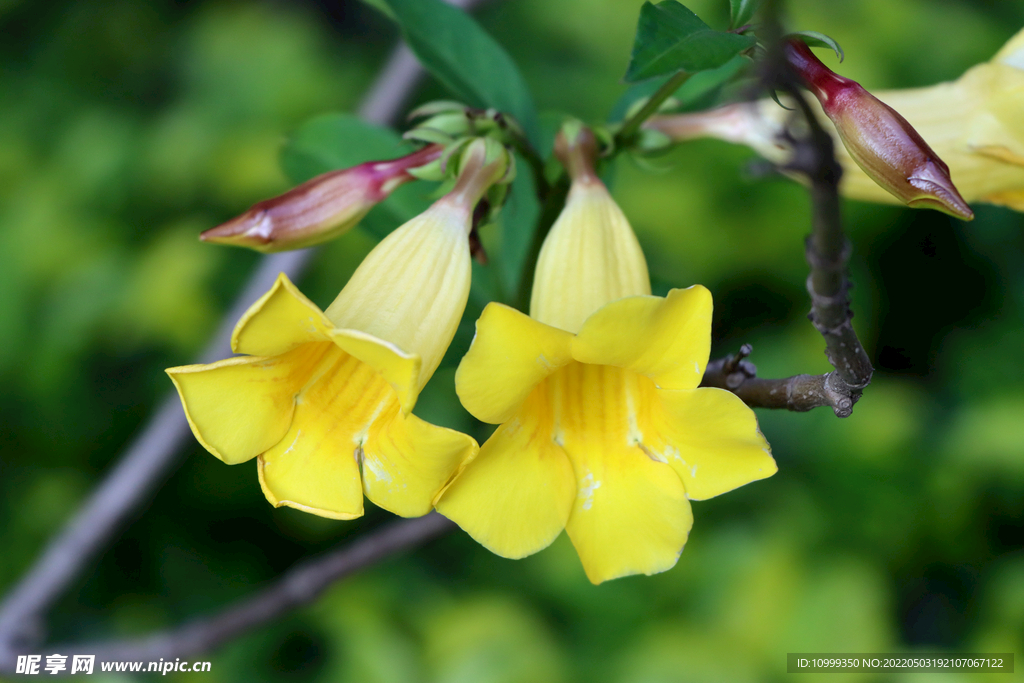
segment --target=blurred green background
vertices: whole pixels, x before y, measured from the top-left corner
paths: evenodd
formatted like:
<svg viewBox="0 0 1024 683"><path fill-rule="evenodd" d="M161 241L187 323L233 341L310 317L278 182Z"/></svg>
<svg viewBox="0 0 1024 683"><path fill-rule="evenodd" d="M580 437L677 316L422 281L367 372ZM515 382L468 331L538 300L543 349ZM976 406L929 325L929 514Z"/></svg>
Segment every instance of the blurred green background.
<svg viewBox="0 0 1024 683"><path fill-rule="evenodd" d="M590 586L566 537L526 561L501 560L459 532L338 585L319 601L210 655L212 670L202 680L483 683L739 681L782 680L789 651L876 652L974 650L1024 652L1024 216L984 205L969 225L938 213L846 202L844 208L853 254L855 324L879 370L851 419L839 421L825 408L806 414L758 412L780 468L776 476L695 506L695 529L675 570ZM16 580L171 388L162 368L192 361L256 262L256 254L199 244L195 235L289 186L276 161L286 134L312 115L352 109L395 41L394 27L356 0L312 2L0 0L0 592ZM787 181L750 179L744 172L753 153L710 141L688 144L659 162L666 170L652 175L624 159L616 168L614 190L647 252L656 289L702 283L715 294L714 357L750 342L763 377L827 371L822 341L808 322L802 239L810 223L806 192ZM335 522L266 504L251 463L228 468L193 443L182 467L51 614L52 641L140 634L218 609L304 558L387 520L378 509L357 522ZM834 35L848 53L840 71L871 88L913 87L950 79L991 55L1024 24L1024 4L1007 0L847 0L830 3L789 1L791 26ZM541 107L602 121L620 93L640 0L493 0L477 16L518 61ZM319 305L327 305L373 241L358 230L321 250L301 287ZM425 418L479 430L457 407L450 387L462 337L420 402ZM726 0L692 0L687 4L712 25L726 24ZM842 680L924 680L928 675L843 675ZM415 101L444 95L428 82ZM973 677L945 674L948 683Z"/></svg>

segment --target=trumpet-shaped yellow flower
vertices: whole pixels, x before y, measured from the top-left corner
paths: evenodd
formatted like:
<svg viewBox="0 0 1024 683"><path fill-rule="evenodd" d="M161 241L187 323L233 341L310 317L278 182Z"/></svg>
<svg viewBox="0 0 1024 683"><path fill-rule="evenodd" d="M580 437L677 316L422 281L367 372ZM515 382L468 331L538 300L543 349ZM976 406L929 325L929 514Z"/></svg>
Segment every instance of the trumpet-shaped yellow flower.
<svg viewBox="0 0 1024 683"><path fill-rule="evenodd" d="M504 557L519 558L541 550L566 529L593 583L631 574L661 572L675 565L693 523L689 501L710 498L777 471L752 411L733 394L714 388L698 388L710 353L711 296L702 286L672 291L664 298L651 296L646 262L625 217L585 162L589 140L585 131L563 155L574 179L565 208L546 239L537 264L530 317L498 303L488 304L477 324L477 334L456 375L456 387L463 404L476 418L501 425L442 495L436 507L487 548Z"/></svg>
<svg viewBox="0 0 1024 683"><path fill-rule="evenodd" d="M366 258L333 303L324 312L302 295L283 274L240 320L231 339L233 351L246 355L208 364L172 368L167 371L178 390L191 428L204 447L228 465L257 458L260 484L269 502L337 519L350 519L363 514L363 493L377 505L403 516L425 515L444 486L478 448L468 435L428 424L411 413L419 393L438 366L456 330L468 297L471 273L468 239L474 206L484 191L505 172L505 158L487 164L482 141L466 150L463 173L454 191L385 238Z"/></svg>
<svg viewBox="0 0 1024 683"><path fill-rule="evenodd" d="M873 92L876 97L903 116L948 166L952 180L966 202L988 202L1024 212L1024 33L1022 29L989 61L972 67L957 80L920 88ZM759 102L735 104L706 112L652 118L646 125L678 140L700 137L714 137L749 146L770 160L782 163L789 159L789 149L779 136L790 113L768 99ZM847 197L867 201L893 203L899 201L873 180L853 159L843 145L837 144L835 150L844 172L839 190ZM828 131L836 129L823 112L819 118Z"/></svg>

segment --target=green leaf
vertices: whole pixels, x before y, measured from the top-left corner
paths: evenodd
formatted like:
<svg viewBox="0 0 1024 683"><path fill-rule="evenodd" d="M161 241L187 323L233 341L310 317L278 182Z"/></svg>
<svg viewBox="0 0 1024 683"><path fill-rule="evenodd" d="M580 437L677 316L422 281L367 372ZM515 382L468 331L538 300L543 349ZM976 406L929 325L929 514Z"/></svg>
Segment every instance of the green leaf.
<svg viewBox="0 0 1024 683"><path fill-rule="evenodd" d="M464 12L440 0L382 0L390 7L410 47L427 70L458 97L473 107L496 109L512 116L518 121L533 144L537 145L538 128L537 113L530 93L516 65L501 46Z"/></svg>
<svg viewBox="0 0 1024 683"><path fill-rule="evenodd" d="M395 15L387 4L386 0L361 0L365 4L374 8L390 19L395 21Z"/></svg>
<svg viewBox="0 0 1024 683"><path fill-rule="evenodd" d="M730 28L739 28L748 24L758 8L762 0L730 0L730 9L731 23Z"/></svg>
<svg viewBox="0 0 1024 683"><path fill-rule="evenodd" d="M832 49L836 54L841 63L844 59L844 53L840 45L834 39L827 35L816 31L799 31L787 35L786 38L797 38L801 40L811 47L823 47Z"/></svg>
<svg viewBox="0 0 1024 683"><path fill-rule="evenodd" d="M750 62L745 57L738 55L720 67L704 71L693 76L677 89L672 96L679 104L673 111L684 111L712 105L711 100L716 97L721 87L738 75ZM669 77L660 77L633 85L620 97L613 107L609 116L609 122L617 122L624 119L627 111L637 102L654 94Z"/></svg>
<svg viewBox="0 0 1024 683"><path fill-rule="evenodd" d="M631 60L625 78L626 82L635 82L681 70L692 73L720 67L741 52L754 44L755 38L713 30L687 8L673 0L666 0L656 5L646 2L641 9Z"/></svg>
<svg viewBox="0 0 1024 683"><path fill-rule="evenodd" d="M364 162L396 158L412 151L393 130L368 123L351 114L329 114L316 117L301 125L290 137L281 152L281 165L287 177L297 185L323 173L357 165ZM361 223L362 227L377 237L382 237L399 225L426 208L428 204L425 195L437 185L432 183L415 182L399 188L378 207L371 211Z"/></svg>

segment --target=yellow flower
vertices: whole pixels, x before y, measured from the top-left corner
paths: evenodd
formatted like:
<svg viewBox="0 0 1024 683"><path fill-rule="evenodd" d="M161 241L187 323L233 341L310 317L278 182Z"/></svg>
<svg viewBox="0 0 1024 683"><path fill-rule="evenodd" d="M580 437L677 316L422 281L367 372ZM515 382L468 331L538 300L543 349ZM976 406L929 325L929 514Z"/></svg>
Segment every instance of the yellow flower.
<svg viewBox="0 0 1024 683"><path fill-rule="evenodd" d="M664 298L651 296L646 262L628 222L591 169L592 138L585 130L570 147L561 137L563 161L574 178L565 207L545 241L537 265L530 317L501 304L489 304L478 321L476 339L457 370L456 387L464 406L480 420L501 425L439 499L436 507L487 548L504 557L520 558L545 548L565 529L576 548L589 579L595 583L630 574L653 574L673 567L685 543L693 520L689 501L712 497L777 471L752 411L729 391L698 387L710 353L711 294L701 286L672 291Z"/></svg>
<svg viewBox="0 0 1024 683"><path fill-rule="evenodd" d="M232 350L246 355L209 364L172 368L167 371L177 388L195 437L215 456L231 465L258 457L259 482L269 501L327 517L350 520L363 514L363 493L377 505L402 516L426 515L443 486L478 449L470 436L428 424L411 413L419 393L436 369L455 332L468 298L471 270L468 240L474 205L491 184L505 172L505 156L489 161L482 141L469 147L463 157L463 171L454 190L420 215L394 231L369 254L336 299L324 312L302 295L284 275L239 321L232 338Z"/></svg>
<svg viewBox="0 0 1024 683"><path fill-rule="evenodd" d="M974 66L955 81L921 88L874 92L875 96L905 118L949 168L951 178L965 201L992 203L1024 212L1024 33L1022 29L990 61ZM677 140L699 137L715 137L749 146L770 160L783 163L789 159L788 149L778 136L790 114L769 99L754 103L738 103L707 112L652 118L647 125ZM840 188L845 197L867 201L893 203L899 201L869 177L852 158L843 145L836 145L836 153L844 171ZM820 119L826 129L836 130L823 113Z"/></svg>

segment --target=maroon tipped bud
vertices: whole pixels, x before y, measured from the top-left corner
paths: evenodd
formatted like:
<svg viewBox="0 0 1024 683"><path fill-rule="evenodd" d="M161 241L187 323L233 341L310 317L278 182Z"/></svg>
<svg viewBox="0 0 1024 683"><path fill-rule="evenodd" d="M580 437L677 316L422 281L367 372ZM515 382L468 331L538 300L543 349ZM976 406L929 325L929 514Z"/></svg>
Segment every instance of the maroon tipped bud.
<svg viewBox="0 0 1024 683"><path fill-rule="evenodd" d="M785 46L788 61L819 101L825 114L832 120L844 145L856 163L879 185L909 206L928 206L965 220L973 220L973 213L952 182L948 167L909 123L896 111L876 98L856 82L834 73L820 61L803 41L791 38Z"/></svg>
<svg viewBox="0 0 1024 683"><path fill-rule="evenodd" d="M333 239L355 226L371 208L384 199L397 187L415 178L408 171L438 159L444 149L439 145L431 145L412 154L390 161L367 162L351 168L329 172L316 177L277 197L259 202L243 214L200 235L202 241L248 247L266 253L303 248Z"/></svg>

